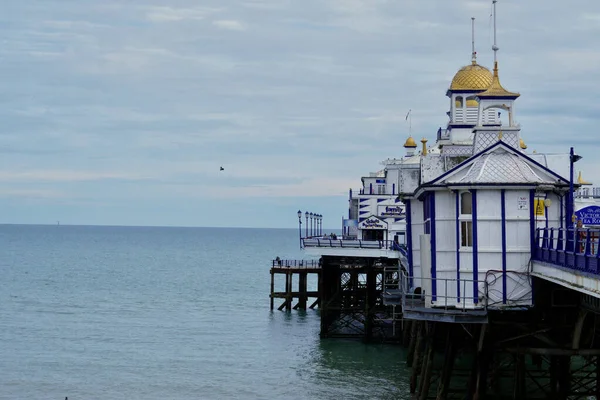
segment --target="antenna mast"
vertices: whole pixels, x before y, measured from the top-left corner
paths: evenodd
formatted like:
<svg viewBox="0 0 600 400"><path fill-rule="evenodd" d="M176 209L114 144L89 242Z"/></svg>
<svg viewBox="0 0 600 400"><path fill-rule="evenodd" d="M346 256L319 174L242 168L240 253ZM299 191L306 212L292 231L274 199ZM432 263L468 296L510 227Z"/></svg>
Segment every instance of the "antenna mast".
<svg viewBox="0 0 600 400"><path fill-rule="evenodd" d="M496 65L497 59L497 52L499 49L498 45L497 47L496 32L496 6L497 0L492 0L493 6L493 23L494 39L494 43L492 47L492 49L494 52L494 62Z"/></svg>
<svg viewBox="0 0 600 400"><path fill-rule="evenodd" d="M475 40L475 30L474 26L475 18L473 17L471 18L472 22L472 63L475 64L476 62Z"/></svg>

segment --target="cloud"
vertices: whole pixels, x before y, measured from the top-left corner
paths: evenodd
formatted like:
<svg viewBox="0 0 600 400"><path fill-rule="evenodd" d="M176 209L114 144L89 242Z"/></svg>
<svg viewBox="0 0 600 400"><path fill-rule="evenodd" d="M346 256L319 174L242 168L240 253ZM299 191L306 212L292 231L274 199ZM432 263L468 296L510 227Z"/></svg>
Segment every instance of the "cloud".
<svg viewBox="0 0 600 400"><path fill-rule="evenodd" d="M154 6L148 8L146 12L146 18L153 22L177 22L185 20L203 20L208 16L218 12L220 8L201 7L179 8L160 6Z"/></svg>
<svg viewBox="0 0 600 400"><path fill-rule="evenodd" d="M214 224L213 207L246 196L248 209L262 207L261 198L281 199L281 204L269 211L274 225L289 207L298 210L303 202L321 198L335 215L345 211L347 188L360 185L360 176L379 168L379 160L404 155L402 145L410 130L404 116L412 108L412 134L433 142L438 128L446 125L449 100L444 94L455 72L471 60L471 16L476 17L476 45L479 63L492 66L490 1L466 0L449 1L333 0L250 0L216 1L170 0L152 6L143 1L70 2L66 0L33 0L12 5L12 13L0 15L0 27L4 57L0 66L0 83L6 100L0 110L3 125L0 131L0 180L14 196L64 192L85 202L94 200L98 210L123 207L143 198L149 209L174 208L192 198L194 224ZM594 34L600 27L592 0L573 0L569 8L548 7L543 0L498 2L498 37L501 80L505 88L522 93L516 104L516 119L522 124L524 140L536 151L566 152L572 144L583 156L582 165L595 157L594 133L599 122L600 62ZM600 172L592 162L583 173L589 179ZM65 197L47 197L57 204L65 204ZM139 218L150 221L157 212Z"/></svg>
<svg viewBox="0 0 600 400"><path fill-rule="evenodd" d="M217 21L213 21L213 25L218 26L216 27L228 30L241 31L246 30L246 29L242 23L238 21L234 20L215 20Z"/></svg>
<svg viewBox="0 0 600 400"><path fill-rule="evenodd" d="M122 172L81 171L69 170L32 170L28 171L0 171L0 182L68 182L88 181L111 180L134 180L147 179L147 176Z"/></svg>

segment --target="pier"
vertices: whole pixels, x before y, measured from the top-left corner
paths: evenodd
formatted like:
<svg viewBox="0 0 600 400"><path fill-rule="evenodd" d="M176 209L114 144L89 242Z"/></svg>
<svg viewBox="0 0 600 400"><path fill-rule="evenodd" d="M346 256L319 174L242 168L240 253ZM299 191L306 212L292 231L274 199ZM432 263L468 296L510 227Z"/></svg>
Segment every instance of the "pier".
<svg viewBox="0 0 600 400"><path fill-rule="evenodd" d="M308 291L308 279L309 275L314 275L317 279L317 287L320 287L321 273L322 269L318 260L285 260L277 259L272 261L271 271L270 269L271 279L270 310L273 310L275 305L275 298L284 299L283 303L278 307L280 311L284 309L288 311L295 309L307 310L308 298L315 298L313 303L309 306L310 310L319 305L320 301L319 291ZM285 283L283 291L276 291L276 275L285 275ZM295 277L298 277L297 290L294 290ZM299 300L293 305L295 299Z"/></svg>
<svg viewBox="0 0 600 400"><path fill-rule="evenodd" d="M312 309L318 306L321 318L320 337L325 338L359 338L365 341L394 341L399 339L401 319L400 307L385 305L383 297L387 289L397 287L399 277L397 260L362 257L324 257L319 260L272 260L270 272L271 280L270 309L274 311L276 299L284 299L277 309L289 311L299 309L306 311L309 297L315 300L307 308ZM317 282L317 290L308 290L308 281L311 274ZM285 280L278 285L277 278L284 274ZM276 290L282 286L284 290Z"/></svg>
<svg viewBox="0 0 600 400"><path fill-rule="evenodd" d="M321 320L320 337L357 337L367 342L395 341L407 347L406 366L411 369L410 391L416 399L600 399L600 200L600 188L582 188L592 184L579 176L575 182L574 164L581 158L572 147L561 154L529 153L513 110L520 93L507 90L501 85L496 42L496 0L492 0L494 70L479 64L474 46L474 17L472 21L472 62L458 69L445 93L450 101L447 126L438 128L434 145L424 136L420 152L411 131L404 144L405 155L381 161L385 168L361 176L362 189L348 191L348 217L342 217L342 234L320 237L321 231L312 229L313 213L305 213L307 227L302 238L302 211L297 211L300 245L308 256L319 257L320 270L318 292ZM286 279L286 304L279 308L290 308L295 293Z"/></svg>

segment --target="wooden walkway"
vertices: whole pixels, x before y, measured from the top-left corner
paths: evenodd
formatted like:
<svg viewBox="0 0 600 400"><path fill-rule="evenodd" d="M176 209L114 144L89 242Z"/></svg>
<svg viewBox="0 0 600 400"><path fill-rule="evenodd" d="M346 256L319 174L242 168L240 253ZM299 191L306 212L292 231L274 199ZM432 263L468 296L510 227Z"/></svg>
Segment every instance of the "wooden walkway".
<svg viewBox="0 0 600 400"><path fill-rule="evenodd" d="M308 298L317 298L309 307L311 309L320 304L319 291L308 291L308 274L316 274L318 281L318 287L320 286L321 266L318 260L281 260L277 259L272 261L271 274L271 283L270 306L272 311L274 308L274 302L276 298L284 299L284 301L278 308L278 310L284 310L298 309L307 310ZM285 274L285 284L284 291L275 291L275 276L279 274ZM298 281L297 290L294 290L294 276L298 276ZM297 305L293 305L294 299L298 299Z"/></svg>

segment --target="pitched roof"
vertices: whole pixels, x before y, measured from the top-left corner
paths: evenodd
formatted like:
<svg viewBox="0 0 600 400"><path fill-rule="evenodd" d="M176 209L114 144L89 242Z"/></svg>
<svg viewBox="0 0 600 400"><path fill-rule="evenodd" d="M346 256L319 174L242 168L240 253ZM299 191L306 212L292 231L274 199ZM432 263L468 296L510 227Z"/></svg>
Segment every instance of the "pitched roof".
<svg viewBox="0 0 600 400"><path fill-rule="evenodd" d="M491 184L495 185L504 184L508 185L517 184L550 184L567 185L569 181L503 142L499 141L433 180L424 184L424 186L473 185Z"/></svg>

